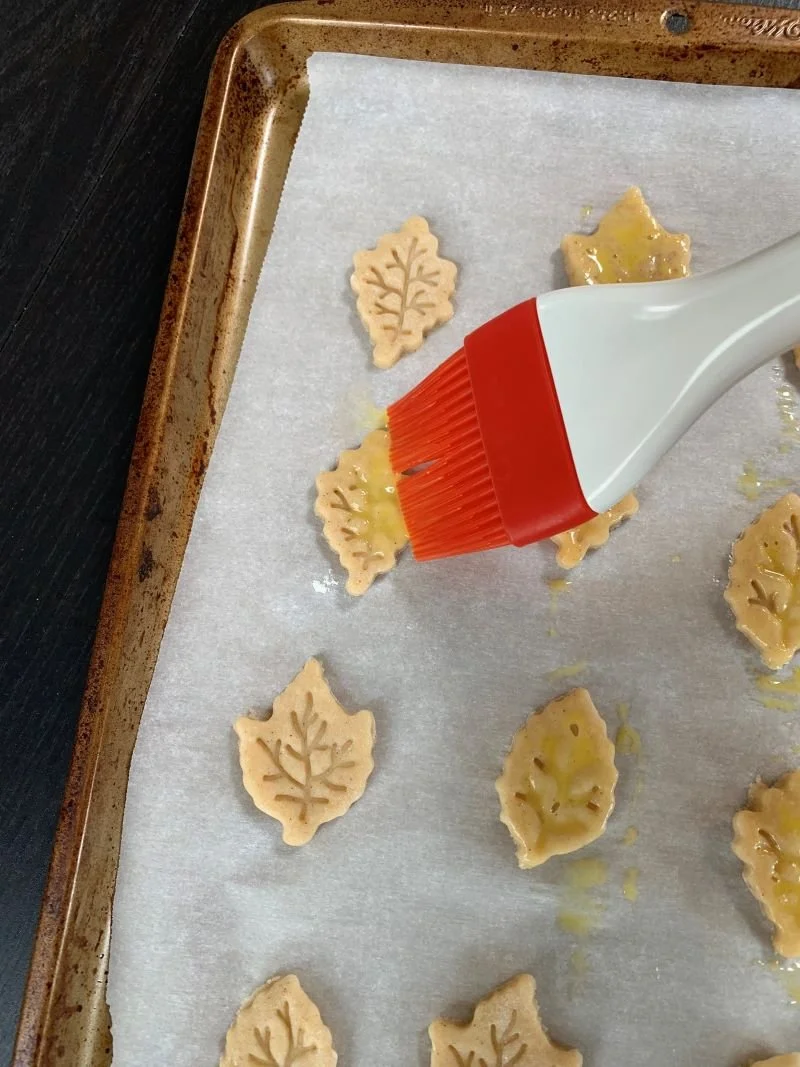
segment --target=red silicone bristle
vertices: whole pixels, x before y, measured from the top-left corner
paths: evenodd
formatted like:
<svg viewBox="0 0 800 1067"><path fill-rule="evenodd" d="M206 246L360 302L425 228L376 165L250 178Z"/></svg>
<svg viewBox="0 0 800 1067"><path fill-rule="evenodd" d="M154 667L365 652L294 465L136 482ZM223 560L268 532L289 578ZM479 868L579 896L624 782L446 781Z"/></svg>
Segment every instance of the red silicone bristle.
<svg viewBox="0 0 800 1067"><path fill-rule="evenodd" d="M510 544L502 522L480 430L465 354L461 349L408 394L388 409L392 467L397 474L409 472L398 485L399 498L415 557L425 560L484 550Z"/></svg>

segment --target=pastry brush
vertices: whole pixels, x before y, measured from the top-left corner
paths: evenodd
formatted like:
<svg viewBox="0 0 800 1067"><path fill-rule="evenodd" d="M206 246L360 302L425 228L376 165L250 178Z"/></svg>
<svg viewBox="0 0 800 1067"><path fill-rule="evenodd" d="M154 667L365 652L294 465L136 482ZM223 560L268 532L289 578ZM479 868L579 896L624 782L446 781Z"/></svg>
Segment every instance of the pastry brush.
<svg viewBox="0 0 800 1067"><path fill-rule="evenodd" d="M644 478L653 466L715 400L755 368L787 350L800 339L800 233L731 266L710 273L670 281L577 287L549 292L511 308L468 335L462 348L388 410L391 465L400 478L397 492L415 556L420 561L510 545L522 546L574 527L609 509Z"/></svg>

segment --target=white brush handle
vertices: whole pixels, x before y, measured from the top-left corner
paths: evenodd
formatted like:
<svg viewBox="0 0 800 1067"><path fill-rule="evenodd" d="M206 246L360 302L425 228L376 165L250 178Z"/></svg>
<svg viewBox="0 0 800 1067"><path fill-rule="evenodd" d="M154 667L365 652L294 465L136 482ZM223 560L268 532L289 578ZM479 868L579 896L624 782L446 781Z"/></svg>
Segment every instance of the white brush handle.
<svg viewBox="0 0 800 1067"><path fill-rule="evenodd" d="M631 490L701 414L737 381L800 341L800 233L733 266L687 279L641 284L587 286L555 291L536 298L540 323L578 477L587 503L595 512L605 511Z"/></svg>

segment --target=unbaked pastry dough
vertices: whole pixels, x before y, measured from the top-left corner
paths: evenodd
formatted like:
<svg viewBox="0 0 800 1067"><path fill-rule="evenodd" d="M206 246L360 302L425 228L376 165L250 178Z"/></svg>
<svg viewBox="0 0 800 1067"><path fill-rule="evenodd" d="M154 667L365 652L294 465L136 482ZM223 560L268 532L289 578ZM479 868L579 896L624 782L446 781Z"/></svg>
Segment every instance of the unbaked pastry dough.
<svg viewBox="0 0 800 1067"><path fill-rule="evenodd" d="M767 1060L758 1061L752 1064L752 1067L800 1067L800 1053L789 1053L772 1057Z"/></svg>
<svg viewBox="0 0 800 1067"><path fill-rule="evenodd" d="M372 752L375 736L374 716L367 709L350 714L338 703L325 681L320 663L313 657L274 702L271 713L265 721L243 715L233 724L239 739L239 755L245 788L258 808L281 822L285 843L297 846L307 843L322 824L343 815L362 795L374 766Z"/></svg>
<svg viewBox="0 0 800 1067"><path fill-rule="evenodd" d="M570 285L656 281L688 276L691 254L691 240L688 234L667 232L655 219L639 188L631 187L603 217L594 233L589 235L570 233L563 238L561 246Z"/></svg>
<svg viewBox="0 0 800 1067"><path fill-rule="evenodd" d="M440 1018L430 1024L429 1031L432 1046L431 1067L581 1067L583 1057L579 1051L560 1047L552 1042L542 1027L535 999L535 982L531 975L521 974L502 985L477 1004L471 1022L463 1024Z"/></svg>
<svg viewBox="0 0 800 1067"><path fill-rule="evenodd" d="M220 1067L331 1067L336 1067L337 1055L333 1048L331 1033L324 1023L316 1006L307 995L294 975L275 977L259 988L240 1008L226 1036L225 1049L220 1061Z"/></svg>
<svg viewBox="0 0 800 1067"><path fill-rule="evenodd" d="M639 507L638 499L633 493L629 493L619 502L605 512L598 515L577 527L554 536L552 540L557 546L556 562L564 569L571 569L581 562L589 550L599 547L608 541L611 529L626 519L636 514Z"/></svg>
<svg viewBox="0 0 800 1067"><path fill-rule="evenodd" d="M800 956L800 769L781 777L771 788L759 780L751 786L748 797L748 807L738 812L733 821L734 830L733 851L744 865L743 876L748 887L759 902L766 916L774 925L773 944L776 952L786 957Z"/></svg>
<svg viewBox="0 0 800 1067"><path fill-rule="evenodd" d="M392 470L389 458L389 438L387 430L379 429L370 433L358 448L340 453L336 469L320 473L316 479L317 495L314 512L324 521L323 534L349 574L345 588L352 595L362 595L378 575L395 567L397 554L406 546L408 537L397 494L397 479Z"/></svg>
<svg viewBox="0 0 800 1067"><path fill-rule="evenodd" d="M415 216L406 220L399 232L384 234L373 249L359 251L353 256L354 269L350 285L357 296L357 309L374 345L373 362L380 368L392 367L403 354L418 350L427 332L452 318L453 312L451 300L455 287L457 269L455 264L438 256L438 240L431 232L425 218Z"/></svg>
<svg viewBox="0 0 800 1067"><path fill-rule="evenodd" d="M533 868L552 856L572 852L597 839L603 832L614 803L614 791L618 776L614 761L614 746L608 737L605 722L598 713L587 690L580 687L554 700L533 714L515 736L501 775L496 784L501 806L501 820L508 828L515 842L520 868Z"/></svg>
<svg viewBox="0 0 800 1067"><path fill-rule="evenodd" d="M768 667L776 669L788 663L800 646L800 496L790 492L763 512L741 535L733 546L728 585L724 595L735 616L737 628L760 650L763 661Z"/></svg>

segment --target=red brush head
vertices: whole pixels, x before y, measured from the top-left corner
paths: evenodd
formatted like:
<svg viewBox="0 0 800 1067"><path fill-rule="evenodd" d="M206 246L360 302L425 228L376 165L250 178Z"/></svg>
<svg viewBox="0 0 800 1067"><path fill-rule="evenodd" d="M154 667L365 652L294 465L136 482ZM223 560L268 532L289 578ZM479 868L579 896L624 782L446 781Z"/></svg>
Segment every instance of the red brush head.
<svg viewBox="0 0 800 1067"><path fill-rule="evenodd" d="M407 395L389 407L390 458L395 474L405 474L397 490L415 557L424 560L484 550L508 544L524 545L580 524L594 515L584 498L575 470L533 299L493 319L466 338L464 348L451 357Z"/></svg>

